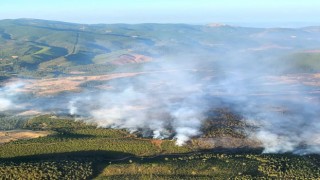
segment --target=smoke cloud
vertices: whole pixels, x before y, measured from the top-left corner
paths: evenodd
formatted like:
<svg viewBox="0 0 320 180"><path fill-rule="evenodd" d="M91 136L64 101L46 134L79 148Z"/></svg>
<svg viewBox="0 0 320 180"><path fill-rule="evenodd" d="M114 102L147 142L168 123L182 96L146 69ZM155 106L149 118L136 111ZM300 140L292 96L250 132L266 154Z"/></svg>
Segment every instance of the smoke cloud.
<svg viewBox="0 0 320 180"><path fill-rule="evenodd" d="M20 89L25 84L19 81L17 82L11 83L5 86L0 88L0 112L9 110L13 110L21 108L22 107L21 103L20 105L15 103L16 98L18 95L19 94L18 89Z"/></svg>
<svg viewBox="0 0 320 180"><path fill-rule="evenodd" d="M4 111L10 109L12 106L12 102L8 99L4 98L0 98L0 108L1 106L0 111Z"/></svg>
<svg viewBox="0 0 320 180"><path fill-rule="evenodd" d="M168 138L175 138L177 145L183 145L189 140L202 134L201 130L204 121L208 115L208 111L220 107L222 103L241 115L246 123L256 126L256 130L248 130L248 138L260 141L265 153L292 152L301 154L306 153L320 153L320 128L319 117L320 113L318 96L315 90L317 86L307 86L305 81L307 74L288 75L278 74L263 69L272 69L270 65L260 64L241 65L252 59L238 59L234 58L229 61L204 61L201 65L194 59L188 59L184 64L177 60L160 60L154 63L147 65L142 69L142 73L135 76L106 81L107 86L113 88L106 90L85 90L79 93L71 93L49 97L21 98L22 91L26 83L14 82L0 89L0 110L4 111L16 109L25 110L33 109L38 111L59 113L63 112L73 115L82 116L90 119L101 127L124 128L132 132L140 132L143 136L161 139Z"/></svg>
<svg viewBox="0 0 320 180"><path fill-rule="evenodd" d="M253 69L249 69L243 66L238 66L240 70L233 69L232 73L228 73L222 80L216 82L216 88L223 92L220 97L225 102L232 104L232 108L237 112L242 115L244 120L248 123L254 124L257 128L254 132L248 132L251 138L259 140L264 148L264 153L277 153L292 152L300 154L309 153L320 153L320 143L319 138L320 132L319 125L320 123L319 95L316 90L318 86L307 86L313 83L307 82L316 80L315 76L309 78L311 74L293 74L275 73L269 69L273 70L270 64L263 63L259 65L255 64ZM262 67L267 70L262 70Z"/></svg>
<svg viewBox="0 0 320 180"><path fill-rule="evenodd" d="M202 122L205 118L205 113L208 108L208 104L205 98L205 92L206 84L202 78L197 75L197 71L181 66L166 64L166 67L158 67L162 65L157 63L158 68L164 71L155 71L127 79L109 82L108 86L112 86L113 90L94 93L88 93L81 98L77 97L69 102L69 110L70 114L75 114L92 117L97 124L102 127L124 128L128 129L132 132L139 131L144 136L151 136L155 138L162 139L172 137L177 140L176 145L182 145L190 139L190 138L201 134L200 130ZM168 66L172 69L167 69Z"/></svg>
<svg viewBox="0 0 320 180"><path fill-rule="evenodd" d="M50 97L37 97L30 99L17 98L16 89L23 89L25 85L8 86L0 89L0 111L16 109L18 104L27 104L22 110L34 109L44 112L61 112L84 117L97 123L100 127L123 128L127 129L131 132L140 132L143 136L161 139L168 138L176 139L176 144L182 146L189 140L202 134L201 130L205 120L208 116L208 111L226 105L235 112L241 115L246 123L256 126L254 130L247 130L248 138L260 141L266 153L277 153L292 152L300 154L309 153L320 153L320 111L318 85L314 82L319 80L319 76L308 74L286 74L286 67L276 61L278 54L255 55L241 50L223 55L223 53L215 54L216 59L212 60L209 55L198 59L197 55L171 57L167 59L158 59L145 65L137 75L115 79L106 80L104 85L111 88L103 90L89 89L76 93L67 93Z"/></svg>
<svg viewBox="0 0 320 180"><path fill-rule="evenodd" d="M203 134L200 130L207 115L208 110L218 108L223 103L242 116L245 122L257 126L256 130L248 132L250 138L261 142L265 153L287 152L304 153L318 153L320 145L319 137L320 133L319 122L319 103L313 100L317 95L308 93L317 87L305 86L302 81L292 80L293 77L277 74L272 71L263 69L273 69L269 64L250 63L250 67L243 63L252 59L233 59L228 62L208 62L199 66L194 59L178 64L171 61L162 61L144 68L144 72L151 72L130 78L107 82L107 86L112 86L113 90L91 93L80 94L69 101L69 108L70 114L76 114L91 117L100 127L125 128L133 132L140 131L142 135L161 139L173 137L178 145L183 145L192 138ZM304 74L298 74L296 78L303 79ZM156 67L157 71L149 71Z"/></svg>

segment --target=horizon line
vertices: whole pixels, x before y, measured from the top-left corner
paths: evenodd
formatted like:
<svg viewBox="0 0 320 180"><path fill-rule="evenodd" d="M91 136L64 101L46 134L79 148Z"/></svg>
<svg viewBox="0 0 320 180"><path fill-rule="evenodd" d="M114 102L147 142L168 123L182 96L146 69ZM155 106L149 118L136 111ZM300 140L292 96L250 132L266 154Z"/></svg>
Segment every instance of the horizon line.
<svg viewBox="0 0 320 180"><path fill-rule="evenodd" d="M114 25L118 24L129 25L150 24L169 24L173 25L175 24L186 25L190 25L207 26L211 24L215 24L223 26L243 27L254 28L292 28L296 29L297 28L312 27L316 27L320 26L320 22L312 22L292 21L288 21L284 22L278 21L254 22L244 22L222 21L200 22L193 22L195 23L187 22L137 22L133 23L127 22L114 22L110 23L104 22L96 22L92 23L86 22L86 23L74 21L69 21L54 19L49 19L29 18L25 18L21 17L23 18L6 18L0 19L0 21L11 20L30 20L47 21L65 23L73 24L86 25ZM273 24L275 25L270 25Z"/></svg>

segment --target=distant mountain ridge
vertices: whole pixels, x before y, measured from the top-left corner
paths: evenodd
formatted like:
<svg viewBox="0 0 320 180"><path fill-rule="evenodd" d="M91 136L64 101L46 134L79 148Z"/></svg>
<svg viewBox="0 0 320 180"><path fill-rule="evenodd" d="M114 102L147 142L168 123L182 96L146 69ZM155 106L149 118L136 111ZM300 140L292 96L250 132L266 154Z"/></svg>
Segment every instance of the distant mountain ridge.
<svg viewBox="0 0 320 180"><path fill-rule="evenodd" d="M228 52L242 53L248 51L262 54L271 52L291 53L315 51L319 48L320 27L290 28L260 28L238 27L215 23L207 25L167 24L155 24L151 23L145 24L81 24L33 19L16 19L14 20L0 20L0 69L3 75L19 75L35 77L46 75L53 76L67 74L74 71L101 72L108 72L118 67L128 66L139 63L152 62L152 59L157 59L173 57L178 55L188 56L201 55L203 60L213 57L217 59ZM144 57L147 61L131 57ZM125 56L130 58L124 59Z"/></svg>

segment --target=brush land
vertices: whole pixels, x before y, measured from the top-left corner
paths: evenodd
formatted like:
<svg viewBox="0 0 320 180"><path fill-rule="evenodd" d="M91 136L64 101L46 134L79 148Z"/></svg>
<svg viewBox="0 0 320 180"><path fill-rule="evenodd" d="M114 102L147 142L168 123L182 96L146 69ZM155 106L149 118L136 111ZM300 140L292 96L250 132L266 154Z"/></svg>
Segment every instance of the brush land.
<svg viewBox="0 0 320 180"><path fill-rule="evenodd" d="M43 102L42 112L33 109L9 110L0 113L0 179L316 179L320 178L320 156L316 154L296 155L291 153L279 154L263 154L261 142L248 137L247 130L258 128L250 124L243 123L241 115L223 106L208 112L209 116L202 125L202 134L193 138L182 146L177 146L173 139L154 139L145 136L139 131L131 133L124 129L101 128L94 123L88 123L86 117L69 116L63 109L67 106L63 101L56 109L49 111L48 102L55 98L63 98L66 94L91 91L115 91L114 82L125 81L132 81L136 78L162 73L167 74L183 71L191 71L203 76L221 78L241 63L246 68L242 71L251 71L251 65L257 63L256 59L270 65L273 76L262 74L264 78L271 80L276 84L280 83L306 87L310 103L319 103L320 39L320 27L310 27L293 29L281 28L250 28L227 26L205 26L178 24L151 24L129 25L124 24L102 25L84 25L51 21L18 19L18 20L0 20L0 82L3 87L17 81L23 81L27 84L17 91L26 93L20 99L32 99L31 103ZM196 59L201 63L198 70L187 67L182 69L159 68L157 62L162 61L172 62L177 52L188 53L178 55L186 62ZM274 96L280 99L294 98L298 92L293 91L271 91L253 92L247 96L260 97ZM222 92L217 85L215 92L210 92L212 97L242 95ZM238 62L229 56L230 52L236 52L244 56L246 60ZM286 115L286 110L281 107L267 107L267 111L278 111ZM232 61L224 70L219 69L219 64L226 59ZM265 89L273 89L273 84L267 84ZM161 86L160 82L155 82L156 86ZM151 65L146 69L145 64ZM247 85L254 87L254 83Z"/></svg>

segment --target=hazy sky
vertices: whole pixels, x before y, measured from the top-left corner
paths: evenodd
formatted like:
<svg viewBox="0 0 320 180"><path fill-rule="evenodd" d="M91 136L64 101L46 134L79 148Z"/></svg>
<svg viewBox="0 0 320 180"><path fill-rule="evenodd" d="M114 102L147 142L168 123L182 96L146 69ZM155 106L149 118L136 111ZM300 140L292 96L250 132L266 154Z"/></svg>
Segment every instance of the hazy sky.
<svg viewBox="0 0 320 180"><path fill-rule="evenodd" d="M162 23L181 23L202 24L212 22L228 22L248 24L276 24L298 22L308 24L320 23L320 0L0 0L0 19L29 18L45 19L84 23L143 23L147 22Z"/></svg>

